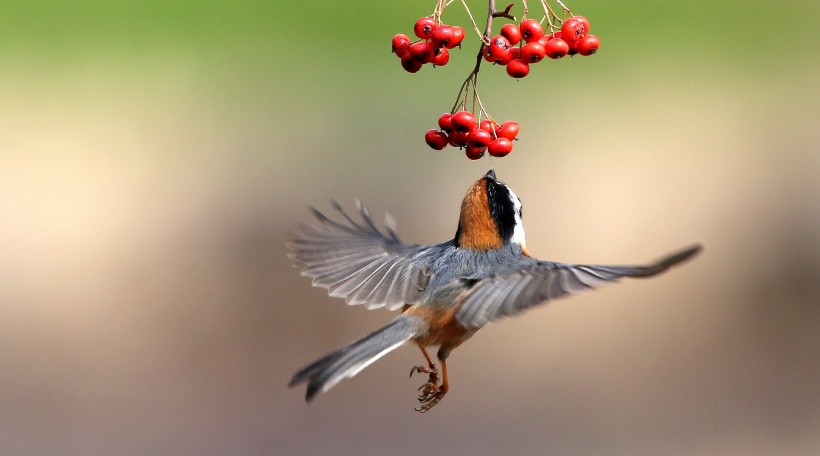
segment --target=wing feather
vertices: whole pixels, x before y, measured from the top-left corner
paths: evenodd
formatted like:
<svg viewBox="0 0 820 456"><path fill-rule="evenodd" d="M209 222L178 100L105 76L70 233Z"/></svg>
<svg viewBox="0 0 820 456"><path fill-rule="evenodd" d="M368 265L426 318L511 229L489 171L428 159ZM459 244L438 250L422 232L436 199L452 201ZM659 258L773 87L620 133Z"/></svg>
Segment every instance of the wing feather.
<svg viewBox="0 0 820 456"><path fill-rule="evenodd" d="M366 297L362 298L363 302L367 303L367 309L374 309L387 305L387 298L390 292L390 290L396 278L396 272L398 269L398 262L394 261L387 264L388 269L384 273L379 281L371 281L372 286L369 286L370 293Z"/></svg>
<svg viewBox="0 0 820 456"><path fill-rule="evenodd" d="M404 286L408 283L406 270L408 266L401 262L397 262L397 267L392 280L389 285L382 287L386 289L386 295L384 299L384 306L389 310L396 310L402 307L406 303L411 302L404 298L409 295Z"/></svg>
<svg viewBox="0 0 820 456"><path fill-rule="evenodd" d="M491 321L516 314L535 305L571 294L593 289L609 283L615 282L622 277L649 277L665 271L670 267L688 259L701 250L701 245L696 245L667 256L653 263L635 266L575 265L544 261L527 262L505 274L488 277L478 281L471 289L464 299L456 314L457 322L468 329L476 329Z"/></svg>
<svg viewBox="0 0 820 456"><path fill-rule="evenodd" d="M383 260L373 262L370 270L365 274L358 275L356 279L359 283L347 295L347 300L349 304L355 305L368 303L367 299L379 285L389 268L390 263ZM384 303L374 303L380 306Z"/></svg>
<svg viewBox="0 0 820 456"><path fill-rule="evenodd" d="M331 204L341 217L341 221L334 220L315 209L311 209L320 224L301 226L287 244L289 250L288 255L305 276L311 277L314 286L326 288L331 296L344 298L351 305L363 304L370 308L386 307L392 310L417 301L421 291L426 287L429 280L428 270L430 251L437 246L407 245L398 240L390 218L386 218L386 235L381 232L373 221L367 208L357 201L359 220L355 220L335 201Z"/></svg>
<svg viewBox="0 0 820 456"><path fill-rule="evenodd" d="M349 304L360 304L352 301L354 297L353 293L375 273L380 266L379 262L375 260L366 263L360 267L358 267L346 276L336 281L336 283L328 288L330 295L336 297L342 297L346 299Z"/></svg>

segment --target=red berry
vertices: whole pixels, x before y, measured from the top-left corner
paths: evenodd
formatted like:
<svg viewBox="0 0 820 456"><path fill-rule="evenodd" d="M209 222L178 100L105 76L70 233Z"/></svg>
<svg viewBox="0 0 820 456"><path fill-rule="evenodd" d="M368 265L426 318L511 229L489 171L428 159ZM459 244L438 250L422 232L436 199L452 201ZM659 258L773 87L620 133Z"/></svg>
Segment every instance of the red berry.
<svg viewBox="0 0 820 456"><path fill-rule="evenodd" d="M514 45L519 43L522 39L522 35L519 27L514 24L508 23L503 26L500 31L500 35L504 37L509 41L510 45Z"/></svg>
<svg viewBox="0 0 820 456"><path fill-rule="evenodd" d="M465 31L462 27L458 26L453 26L453 37L447 47L451 49L459 45L463 40L465 36Z"/></svg>
<svg viewBox="0 0 820 456"><path fill-rule="evenodd" d="M577 41L584 36L586 32L585 32L583 23L573 18L565 20L561 29L562 39L569 43Z"/></svg>
<svg viewBox="0 0 820 456"><path fill-rule="evenodd" d="M439 127L444 131L448 133L452 130L451 117L453 116L449 113L444 113L439 117L438 122Z"/></svg>
<svg viewBox="0 0 820 456"><path fill-rule="evenodd" d="M600 44L599 38L594 35L587 35L579 41L577 47L580 54L584 56L588 56L593 54L598 51Z"/></svg>
<svg viewBox="0 0 820 456"><path fill-rule="evenodd" d="M393 37L392 42L392 50L399 58L408 51L411 44L411 42L408 36L404 34L398 34Z"/></svg>
<svg viewBox="0 0 820 456"><path fill-rule="evenodd" d="M580 40L572 42L567 42L569 48L568 55L573 56L577 54L578 54L578 45L580 41Z"/></svg>
<svg viewBox="0 0 820 456"><path fill-rule="evenodd" d="M561 58L567 55L569 51L569 46L562 38L556 38L549 41L545 47L546 55L552 59L556 59Z"/></svg>
<svg viewBox="0 0 820 456"><path fill-rule="evenodd" d="M494 135L496 130L499 128L498 124L493 121L489 119L485 119L480 122L479 127L479 128L488 132L492 135Z"/></svg>
<svg viewBox="0 0 820 456"><path fill-rule="evenodd" d="M521 59L516 59L509 62L507 66L507 71L508 75L514 78L522 78L528 75L529 71L529 64L525 61Z"/></svg>
<svg viewBox="0 0 820 456"><path fill-rule="evenodd" d="M453 38L454 34L452 27L447 25L442 25L434 30L431 38L433 42L435 47L447 47Z"/></svg>
<svg viewBox="0 0 820 456"><path fill-rule="evenodd" d="M425 135L425 141L432 149L437 150L441 150L446 147L448 143L448 139L447 135L443 132L435 129L430 129Z"/></svg>
<svg viewBox="0 0 820 456"><path fill-rule="evenodd" d="M496 59L494 63L498 65L505 66L512 60L513 60L513 53L512 51L518 48L514 48L516 47L510 49L510 52L505 58L501 59Z"/></svg>
<svg viewBox="0 0 820 456"><path fill-rule="evenodd" d="M498 157L503 157L510 153L513 148L513 144L511 140L503 137L500 137L490 142L487 149L491 156Z"/></svg>
<svg viewBox="0 0 820 456"><path fill-rule="evenodd" d="M414 28L414 32L417 37L424 39L429 39L437 27L436 21L430 17L422 17L415 23Z"/></svg>
<svg viewBox="0 0 820 456"><path fill-rule="evenodd" d="M468 132L453 131L448 134L448 143L455 147L461 147L466 146L467 142Z"/></svg>
<svg viewBox="0 0 820 456"><path fill-rule="evenodd" d="M411 56L410 52L406 52L401 58L401 62L402 66L407 72L412 73L416 73L422 68L423 64Z"/></svg>
<svg viewBox="0 0 820 456"><path fill-rule="evenodd" d="M442 66L446 65L449 61L449 51L445 48L435 48L434 51L435 55L431 62L433 65Z"/></svg>
<svg viewBox="0 0 820 456"><path fill-rule="evenodd" d="M506 138L510 140L515 139L518 134L519 130L519 126L517 122L513 121L507 121L502 124L496 133L499 138Z"/></svg>
<svg viewBox="0 0 820 456"><path fill-rule="evenodd" d="M467 138L467 142L469 146L477 148L485 147L494 139L491 133L485 130L477 128L473 128L469 133Z"/></svg>
<svg viewBox="0 0 820 456"><path fill-rule="evenodd" d="M520 27L521 36L526 42L530 42L539 40L544 34L541 24L535 19L528 19L521 22Z"/></svg>
<svg viewBox="0 0 820 456"><path fill-rule="evenodd" d="M451 124L454 131L466 133L475 128L476 124L476 120L474 116L470 113L466 111L459 111L452 115L451 120Z"/></svg>
<svg viewBox="0 0 820 456"><path fill-rule="evenodd" d="M430 42L421 42L421 41L412 44L409 49L408 54L414 59L423 64L428 63L435 57L435 49Z"/></svg>
<svg viewBox="0 0 820 456"><path fill-rule="evenodd" d="M481 50L481 52L485 60L491 63L495 62L496 58L491 55L490 50L488 46L482 45Z"/></svg>
<svg viewBox="0 0 820 456"><path fill-rule="evenodd" d="M550 35L545 35L548 41L558 38L558 39L562 39L562 36L560 31L556 32L555 32L548 34Z"/></svg>
<svg viewBox="0 0 820 456"><path fill-rule="evenodd" d="M578 21L583 25L584 29L584 34L588 34L590 31L590 23L588 19L586 17L582 16L573 16L572 18Z"/></svg>
<svg viewBox="0 0 820 456"><path fill-rule="evenodd" d="M521 50L521 59L529 63L538 63L545 57L546 53L545 46L539 41L527 43Z"/></svg>
<svg viewBox="0 0 820 456"><path fill-rule="evenodd" d="M518 46L511 48L511 60L518 59L520 58L521 52L521 47L516 47Z"/></svg>
<svg viewBox="0 0 820 456"><path fill-rule="evenodd" d="M486 151L486 147L477 148L470 146L468 146L465 151L467 157L471 160L477 160L483 157Z"/></svg>
<svg viewBox="0 0 820 456"><path fill-rule="evenodd" d="M491 38L489 49L489 54L496 60L503 60L509 57L510 53L510 43L507 39L499 35L497 35Z"/></svg>

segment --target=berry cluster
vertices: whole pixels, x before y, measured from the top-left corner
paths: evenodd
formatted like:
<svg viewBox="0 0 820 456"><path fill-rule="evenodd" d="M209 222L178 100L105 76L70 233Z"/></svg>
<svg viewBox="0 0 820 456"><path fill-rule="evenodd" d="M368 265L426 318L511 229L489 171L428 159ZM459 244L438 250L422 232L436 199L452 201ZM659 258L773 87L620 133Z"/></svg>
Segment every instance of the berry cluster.
<svg viewBox="0 0 820 456"><path fill-rule="evenodd" d="M452 26L438 22L431 17L422 17L414 24L414 34L421 39L414 42L405 34L396 34L392 40L392 51L400 58L402 66L408 73L417 73L424 64L430 63L436 66L446 65L449 61L449 49L459 46L465 36L465 30L459 26Z"/></svg>
<svg viewBox="0 0 820 456"><path fill-rule="evenodd" d="M439 118L439 129L428 130L425 135L425 142L434 150L442 150L449 145L464 149L468 158L476 160L488 153L492 156L503 157L510 153L519 130L518 123L511 121L498 125L485 109L478 91L477 78L481 65L486 61L504 66L509 76L516 78L526 77L530 71L530 66L547 58L556 59L577 54L587 56L596 52L601 44L598 37L589 34L590 22L584 16L575 16L562 0L540 0L544 15L538 19L526 19L529 10L525 1L521 2L524 9L524 19L520 21L511 13L516 3L510 3L504 10L496 9L494 0L489 0L486 26L480 31L466 2L462 1L474 29L481 39L474 67L462 84L453 107ZM402 33L392 37L392 51L399 57L402 66L407 72L416 73L427 63L442 67L449 62L449 50L461 45L466 33L462 27L445 24L442 19L445 9L453 0L437 0L432 15L422 17L415 22L413 29L416 39ZM502 18L511 21L502 26L496 36L492 33L494 20ZM553 8L549 3L556 3L559 8Z"/></svg>
<svg viewBox="0 0 820 456"><path fill-rule="evenodd" d="M593 54L598 50L600 43L597 36L588 34L590 27L589 21L584 16L573 16L562 23L561 30L546 34L538 20L530 19L523 20L518 26L511 23L503 25L499 35L492 36L489 46L483 46L482 54L486 60L506 67L507 74L514 78L522 78L528 75L530 70L530 64L538 63L546 57L557 59L569 55L579 54L586 56Z"/></svg>
<svg viewBox="0 0 820 456"><path fill-rule="evenodd" d="M425 140L429 146L435 150L443 150L448 144L454 147L465 148L466 156L472 160L480 159L487 153L495 157L503 157L509 154L513 148L513 143L519 131L518 122L508 121L499 125L494 121L488 118L479 122L474 115L467 111L459 111L452 114L444 113L437 119L440 130L432 129L425 134Z"/></svg>

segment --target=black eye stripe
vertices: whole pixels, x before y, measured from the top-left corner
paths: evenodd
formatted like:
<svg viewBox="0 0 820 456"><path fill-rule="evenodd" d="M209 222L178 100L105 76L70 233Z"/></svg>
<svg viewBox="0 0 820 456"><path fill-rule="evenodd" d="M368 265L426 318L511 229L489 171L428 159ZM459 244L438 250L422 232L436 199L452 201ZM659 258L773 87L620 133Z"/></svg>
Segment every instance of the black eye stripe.
<svg viewBox="0 0 820 456"><path fill-rule="evenodd" d="M513 197L506 185L491 179L487 179L487 192L489 207L491 215L495 222L504 243L508 243L512 238L516 224L516 212Z"/></svg>

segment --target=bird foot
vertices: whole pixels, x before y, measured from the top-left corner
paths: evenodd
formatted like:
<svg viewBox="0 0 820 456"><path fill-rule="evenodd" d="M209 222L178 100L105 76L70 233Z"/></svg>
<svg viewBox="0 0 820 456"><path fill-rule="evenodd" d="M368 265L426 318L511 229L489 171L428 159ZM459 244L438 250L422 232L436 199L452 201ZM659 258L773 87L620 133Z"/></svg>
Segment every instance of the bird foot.
<svg viewBox="0 0 820 456"><path fill-rule="evenodd" d="M417 399L422 404L414 410L423 413L427 411L439 402L447 392L447 388L443 384L439 385L439 372L437 366L431 363L429 367L421 366L415 366L411 369L410 376L412 377L413 373L425 373L429 375L427 382L418 388L419 394Z"/></svg>
<svg viewBox="0 0 820 456"><path fill-rule="evenodd" d="M419 389L420 393L418 399L421 405L415 409L417 411L421 413L425 413L438 403L444 396L447 392L447 388L443 385L439 385L435 383L429 382L422 385Z"/></svg>

